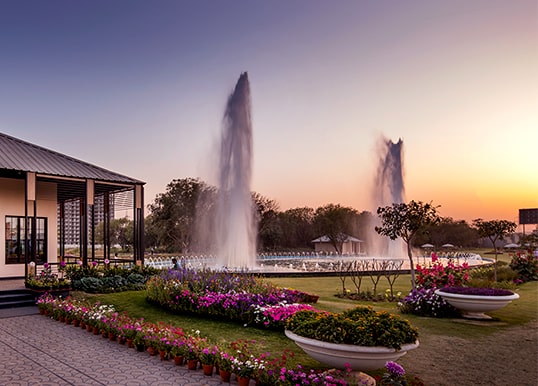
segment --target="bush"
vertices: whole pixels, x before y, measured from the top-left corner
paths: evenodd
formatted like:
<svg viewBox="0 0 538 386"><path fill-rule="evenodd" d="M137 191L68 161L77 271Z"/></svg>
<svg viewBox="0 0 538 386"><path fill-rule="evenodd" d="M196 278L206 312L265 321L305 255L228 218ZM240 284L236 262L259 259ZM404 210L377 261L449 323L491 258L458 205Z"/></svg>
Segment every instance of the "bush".
<svg viewBox="0 0 538 386"><path fill-rule="evenodd" d="M441 297L434 294L435 288L420 288L412 291L402 302L398 303L398 306L401 312L405 314L411 314L428 317L451 317L459 315L458 311Z"/></svg>
<svg viewBox="0 0 538 386"><path fill-rule="evenodd" d="M410 325L408 321L397 316L383 311L379 312L370 307L359 307L337 314L337 313L309 311L299 311L289 318L286 324L286 329L300 336L331 343L356 345L373 347L377 346L393 348L399 350L402 345L413 343L418 339L418 330Z"/></svg>
<svg viewBox="0 0 538 386"><path fill-rule="evenodd" d="M538 280L538 257L533 255L532 251L528 251L525 253L521 253L519 252L513 255L510 264L510 268L518 273L518 278L523 282Z"/></svg>

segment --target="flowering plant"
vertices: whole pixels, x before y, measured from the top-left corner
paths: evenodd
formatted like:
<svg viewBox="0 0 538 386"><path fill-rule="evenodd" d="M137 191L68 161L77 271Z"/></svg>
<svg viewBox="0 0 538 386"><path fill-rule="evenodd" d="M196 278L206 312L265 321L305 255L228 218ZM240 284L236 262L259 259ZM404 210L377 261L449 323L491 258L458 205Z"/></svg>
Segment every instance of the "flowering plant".
<svg viewBox="0 0 538 386"><path fill-rule="evenodd" d="M374 346L390 347L399 350L403 344L414 343L418 337L418 330L410 325L408 321L384 311L379 312L370 307L357 307L338 314L326 312L302 311L296 313L286 322L286 328L297 335L326 342L340 344L347 344L373 347Z"/></svg>
<svg viewBox="0 0 538 386"><path fill-rule="evenodd" d="M538 257L533 254L531 250L530 250L525 253L518 252L513 255L511 261L509 265L511 269L517 272L520 280L524 282L535 280L538 280Z"/></svg>
<svg viewBox="0 0 538 386"><path fill-rule="evenodd" d="M255 318L253 322L257 325L262 325L269 328L281 330L285 327L285 323L287 319L297 312L303 310L308 310L317 311L312 305L303 303L293 303L289 304L284 301L274 305L265 306L259 305L254 306L253 314Z"/></svg>
<svg viewBox="0 0 538 386"><path fill-rule="evenodd" d="M408 296L398 303L399 311L405 314L412 314L420 316L439 317L449 317L458 315L458 311L441 297L436 295L434 288L423 288L425 287L412 290Z"/></svg>
<svg viewBox="0 0 538 386"><path fill-rule="evenodd" d="M207 364L211 365L216 363L217 361L217 356L220 352L217 346L213 345L208 346L204 347L200 350L200 356L199 356L201 364Z"/></svg>
<svg viewBox="0 0 538 386"><path fill-rule="evenodd" d="M495 288L486 288L464 287L445 287L440 290L443 292L455 294L467 295L490 296L509 296L514 294L514 292L505 289Z"/></svg>
<svg viewBox="0 0 538 386"><path fill-rule="evenodd" d="M405 370L402 366L397 363L392 361L388 361L385 366L387 371L383 376L381 381L381 385L394 386L406 386L407 382L405 378Z"/></svg>
<svg viewBox="0 0 538 386"><path fill-rule="evenodd" d="M179 269L165 271L159 276L154 276L146 282L147 299L151 302L156 303L175 312L187 312L200 315L214 317L220 317L248 324L254 324L258 319L262 324L267 320L256 318L255 312L259 312L259 308L284 303L290 304L303 302L305 299L312 300L312 296L297 290L281 288L250 275L241 273L214 271L208 269L196 270L183 267ZM283 328L283 324L279 324L277 319L274 324L265 325L266 327Z"/></svg>
<svg viewBox="0 0 538 386"><path fill-rule="evenodd" d="M71 282L67 279L63 278L63 273L61 278L58 277L58 275L52 272L52 265L48 263L44 263L42 271L38 274L28 276L25 281L25 286L32 289L39 290L55 290L60 289L69 288ZM59 271L63 269L60 262Z"/></svg>
<svg viewBox="0 0 538 386"><path fill-rule="evenodd" d="M453 260L454 259L449 258L447 264L444 266L434 253L432 253L432 264L428 268L417 264L416 271L416 279L417 287L432 288L441 288L447 286L455 286L464 285L469 280L469 268L468 263L465 262L460 265L456 265Z"/></svg>
<svg viewBox="0 0 538 386"><path fill-rule="evenodd" d="M219 369L221 369L225 371L232 371L232 364L235 358L234 359L233 355L226 351L220 351L218 356L217 357L217 363L219 367Z"/></svg>

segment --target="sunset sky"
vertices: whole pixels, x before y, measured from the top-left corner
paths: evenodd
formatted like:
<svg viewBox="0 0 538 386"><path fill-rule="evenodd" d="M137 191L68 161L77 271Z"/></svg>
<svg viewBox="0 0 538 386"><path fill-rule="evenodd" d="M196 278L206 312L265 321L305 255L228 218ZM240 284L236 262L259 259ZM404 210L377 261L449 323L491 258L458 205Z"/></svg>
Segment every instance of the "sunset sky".
<svg viewBox="0 0 538 386"><path fill-rule="evenodd" d="M434 201L442 215L469 221L475 218L517 220L518 208L538 208L538 4L536 0L319 1L315 0L237 1L139 1L135 0L49 1L0 0L0 131L146 182L146 205L175 178L198 177L210 183L209 165L220 130L226 100L241 72L248 71L251 86L254 141L253 190L278 202L281 210L303 206L315 207L335 202L361 210L370 210L369 195L376 163L375 147L380 135L404 142L406 200Z"/></svg>

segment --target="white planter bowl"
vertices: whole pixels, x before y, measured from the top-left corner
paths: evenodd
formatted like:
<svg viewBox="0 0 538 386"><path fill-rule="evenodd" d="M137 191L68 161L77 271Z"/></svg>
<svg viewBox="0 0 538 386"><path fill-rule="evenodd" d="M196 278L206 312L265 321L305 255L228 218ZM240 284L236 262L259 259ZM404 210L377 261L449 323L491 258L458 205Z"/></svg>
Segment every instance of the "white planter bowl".
<svg viewBox="0 0 538 386"><path fill-rule="evenodd" d="M419 345L418 339L415 343L403 345L400 351L392 348L380 347L371 347L330 343L304 337L297 335L290 331L285 331L286 336L294 341L302 350L313 358L326 365L340 369L344 369L347 362L354 371L374 370L384 367L387 361L394 361L406 354L410 350L417 348Z"/></svg>
<svg viewBox="0 0 538 386"><path fill-rule="evenodd" d="M519 295L515 293L511 295L499 296L491 296L475 295L459 294L444 292L439 289L434 292L435 294L441 297L454 307L462 311L462 315L467 318L474 319L491 319L491 317L483 313L494 311L502 308L514 300L518 299Z"/></svg>

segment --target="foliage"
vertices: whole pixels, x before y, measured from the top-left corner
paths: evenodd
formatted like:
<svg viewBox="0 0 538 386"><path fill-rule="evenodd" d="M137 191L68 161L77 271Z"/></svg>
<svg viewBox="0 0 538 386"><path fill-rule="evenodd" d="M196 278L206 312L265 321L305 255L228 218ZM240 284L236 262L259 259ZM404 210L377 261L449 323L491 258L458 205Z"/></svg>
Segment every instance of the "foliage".
<svg viewBox="0 0 538 386"><path fill-rule="evenodd" d="M353 233L353 220L358 214L355 209L348 207L343 207L340 205L331 204L318 208L315 213L315 226L318 234L327 236L330 242L333 246L338 255L342 253L342 244L347 238L349 234Z"/></svg>
<svg viewBox="0 0 538 386"><path fill-rule="evenodd" d="M192 314L222 318L247 324L255 324L259 322L261 327L277 328L282 327L282 321L270 317L263 319L259 317L260 307L288 304L303 302L312 296L299 291L290 289L281 289L250 274L229 272L221 272L208 269L196 270L183 267L180 269L163 271L161 275L153 277L146 283L147 299L151 302L176 312L187 312ZM281 312L278 316L284 316Z"/></svg>
<svg viewBox="0 0 538 386"><path fill-rule="evenodd" d="M139 290L145 288L145 282L159 271L150 267L143 267L135 266L132 268L124 268L120 266L112 266L109 264L104 264L100 265L97 261L94 261L85 266L82 263L70 265L66 268L66 276L71 280L73 289L83 291L89 293L105 293L129 290Z"/></svg>
<svg viewBox="0 0 538 386"><path fill-rule="evenodd" d="M202 200L201 197L207 195L211 196L215 193L214 189L198 179L187 178L185 179L175 179L167 185L165 193L160 193L155 199L154 203L149 205L149 209L151 213L151 220L148 225L152 225L149 232L157 247L164 246L168 252L188 252L195 237L195 232L196 228L195 221L197 208L203 210L198 204L203 202L209 203L213 200Z"/></svg>
<svg viewBox="0 0 538 386"><path fill-rule="evenodd" d="M515 232L517 225L516 223L506 220L494 220L486 221L482 219L478 218L478 219L473 220L473 224L477 230L480 237L484 237L489 239L493 245L495 252L495 258L494 281L497 281L497 270L496 270L498 258L498 252L496 244L495 244L498 239L502 239L509 234Z"/></svg>
<svg viewBox="0 0 538 386"><path fill-rule="evenodd" d="M133 244L133 238L134 222L126 217L122 218L114 219L110 219L109 227L110 237L108 241L108 247L117 244L121 246L122 250L127 251ZM100 222L95 229L95 241L100 244L104 244L104 222Z"/></svg>
<svg viewBox="0 0 538 386"><path fill-rule="evenodd" d="M407 382L405 378L405 370L402 366L397 363L392 361L388 361L385 366L387 371L382 378L381 385L386 386L406 386Z"/></svg>
<svg viewBox="0 0 538 386"><path fill-rule="evenodd" d="M411 291L409 295L400 302L398 304L400 311L405 314L413 314L418 316L431 317L451 317L456 316L460 313L441 297L435 294L435 288L430 288L420 287L422 288L417 288Z"/></svg>
<svg viewBox="0 0 538 386"><path fill-rule="evenodd" d="M375 227L376 232L393 240L400 238L407 244L407 249L411 273L411 283L413 290L416 286L415 281L415 267L411 250L411 246L414 238L418 232L428 226L439 222L440 218L437 212L437 208L430 203L425 204L421 202L410 201L409 203L393 203L392 206L380 207L377 209L377 213L381 219L383 225Z"/></svg>
<svg viewBox="0 0 538 386"><path fill-rule="evenodd" d="M449 243L451 243L460 247L471 247L477 245L478 237L477 231L473 228L464 220L455 220L449 217L444 217L440 219L439 223L429 225L424 228L424 232L418 232L413 241L413 246L417 248L426 243L430 243L434 245L439 246Z"/></svg>
<svg viewBox="0 0 538 386"><path fill-rule="evenodd" d="M469 280L467 285L471 287L485 287L506 288L511 289L521 282L518 278L518 273L512 269L504 262L499 262L496 266L491 265L475 267L470 271ZM497 274L497 281L494 280L496 270Z"/></svg>
<svg viewBox="0 0 538 386"><path fill-rule="evenodd" d="M63 271L65 266L65 262L61 262L59 266L59 270L62 275L62 277L52 272L52 266L48 263L44 263L42 271L38 274L34 276L28 276L25 281L25 286L32 289L39 290L53 290L69 288L71 283L68 279L63 277Z"/></svg>
<svg viewBox="0 0 538 386"><path fill-rule="evenodd" d="M510 263L510 268L518 273L518 278L523 282L534 280L538 280L538 257L533 254L531 249L525 252L518 252L512 255L512 259Z"/></svg>
<svg viewBox="0 0 538 386"><path fill-rule="evenodd" d="M432 264L426 267L417 265L417 287L411 291L409 295L402 300L398 305L400 312L407 314L412 314L420 316L439 317L450 317L458 315L458 311L441 297L435 294L435 290L447 286L464 285L468 282L469 276L469 268L467 262L457 266L452 258L448 260L445 266L436 254L432 254Z"/></svg>
<svg viewBox="0 0 538 386"><path fill-rule="evenodd" d="M441 288L447 286L463 285L468 282L469 274L469 265L465 262L461 265L456 265L453 259L449 259L444 266L434 253L432 255L432 264L426 267L426 266L417 265L416 270L417 273L416 280L417 287L432 288Z"/></svg>
<svg viewBox="0 0 538 386"><path fill-rule="evenodd" d="M399 350L403 344L414 343L418 337L418 330L411 326L409 322L395 315L382 311L375 311L370 307L357 307L340 313L336 313L309 311L299 311L289 318L286 324L286 328L297 335L330 343L366 346L375 346L390 347Z"/></svg>

